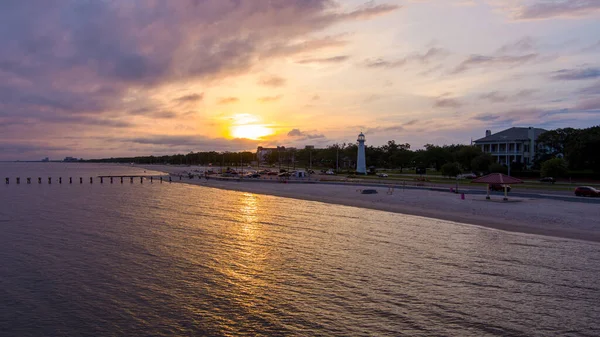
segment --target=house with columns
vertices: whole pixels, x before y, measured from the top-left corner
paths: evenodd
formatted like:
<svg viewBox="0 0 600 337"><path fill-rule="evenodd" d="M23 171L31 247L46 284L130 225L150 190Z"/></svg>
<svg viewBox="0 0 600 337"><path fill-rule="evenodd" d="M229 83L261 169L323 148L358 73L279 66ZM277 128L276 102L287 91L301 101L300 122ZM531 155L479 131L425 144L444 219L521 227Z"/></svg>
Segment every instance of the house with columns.
<svg viewBox="0 0 600 337"><path fill-rule="evenodd" d="M493 134L490 130L486 130L485 137L474 141L474 145L480 147L484 153L488 153L493 156L497 163L507 165L510 163L521 163L528 167L532 166L536 151L540 146L537 142L537 137L548 130L530 127L513 127L506 130Z"/></svg>

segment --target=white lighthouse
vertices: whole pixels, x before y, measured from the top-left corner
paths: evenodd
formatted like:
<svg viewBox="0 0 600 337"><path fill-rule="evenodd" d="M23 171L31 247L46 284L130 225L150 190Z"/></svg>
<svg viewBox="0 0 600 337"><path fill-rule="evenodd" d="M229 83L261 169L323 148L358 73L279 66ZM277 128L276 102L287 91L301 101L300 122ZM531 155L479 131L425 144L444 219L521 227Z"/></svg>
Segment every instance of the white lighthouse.
<svg viewBox="0 0 600 337"><path fill-rule="evenodd" d="M366 174L367 172L366 168L365 147L365 137L363 133L361 132L358 137L357 142L358 140L358 151L357 162L356 173L359 174Z"/></svg>

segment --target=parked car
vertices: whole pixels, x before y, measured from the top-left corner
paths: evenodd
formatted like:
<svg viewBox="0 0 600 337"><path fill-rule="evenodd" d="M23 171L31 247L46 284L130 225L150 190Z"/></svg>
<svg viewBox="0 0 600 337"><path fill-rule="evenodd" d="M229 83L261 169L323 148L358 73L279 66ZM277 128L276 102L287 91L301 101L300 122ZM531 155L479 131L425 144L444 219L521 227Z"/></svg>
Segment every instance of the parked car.
<svg viewBox="0 0 600 337"><path fill-rule="evenodd" d="M387 178L388 176L388 174L384 173L381 173L377 174L377 176L383 178Z"/></svg>
<svg viewBox="0 0 600 337"><path fill-rule="evenodd" d="M511 191L511 187L510 185L500 184L490 184L489 186L491 191L499 191L503 192L505 187L506 187L507 192L509 192Z"/></svg>
<svg viewBox="0 0 600 337"><path fill-rule="evenodd" d="M554 184L557 181L552 177L544 177L539 180L541 182L546 182Z"/></svg>
<svg viewBox="0 0 600 337"><path fill-rule="evenodd" d="M278 175L278 173L273 171L271 171L266 174L268 175Z"/></svg>
<svg viewBox="0 0 600 337"><path fill-rule="evenodd" d="M329 170L324 173L327 175L335 175L335 172L331 170Z"/></svg>
<svg viewBox="0 0 600 337"><path fill-rule="evenodd" d="M283 172L277 175L280 177L290 177L291 175L291 173L289 172Z"/></svg>
<svg viewBox="0 0 600 337"><path fill-rule="evenodd" d="M245 177L248 178L259 178L262 176L258 173L249 173L251 174L246 174Z"/></svg>
<svg viewBox="0 0 600 337"><path fill-rule="evenodd" d="M576 188L574 192L576 196L581 196L596 197L600 197L600 190L597 189L593 187L587 186L581 186Z"/></svg>
<svg viewBox="0 0 600 337"><path fill-rule="evenodd" d="M461 174L457 176L457 178L462 179L473 179L477 178L477 175L473 173L464 173L466 174Z"/></svg>

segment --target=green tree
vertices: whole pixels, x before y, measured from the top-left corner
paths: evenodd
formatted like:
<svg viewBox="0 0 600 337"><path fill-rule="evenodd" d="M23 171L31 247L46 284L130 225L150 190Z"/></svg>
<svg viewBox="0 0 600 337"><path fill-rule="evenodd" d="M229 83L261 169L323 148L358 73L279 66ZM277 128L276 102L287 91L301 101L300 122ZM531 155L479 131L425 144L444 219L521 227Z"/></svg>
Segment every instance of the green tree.
<svg viewBox="0 0 600 337"><path fill-rule="evenodd" d="M561 158L553 158L542 163L541 168L541 177L564 177L568 173L568 169L567 164L565 160Z"/></svg>
<svg viewBox="0 0 600 337"><path fill-rule="evenodd" d="M492 163L489 167L488 171L491 173L500 173L507 174L508 169L507 168L507 167L498 163Z"/></svg>
<svg viewBox="0 0 600 337"><path fill-rule="evenodd" d="M455 177L461 173L460 165L456 162L450 162L452 163L447 163L443 165L442 164L441 171L442 175L445 176L451 177Z"/></svg>
<svg viewBox="0 0 600 337"><path fill-rule="evenodd" d="M422 157L425 162L424 164L430 167L434 167L438 172L445 163L451 162L452 158L452 154L447 147L442 147L430 144L427 144L424 146L426 150L425 150Z"/></svg>
<svg viewBox="0 0 600 337"><path fill-rule="evenodd" d="M470 167L472 171L481 172L488 172L490 165L494 162L494 158L489 154L487 153L483 153L478 156L472 159Z"/></svg>
<svg viewBox="0 0 600 337"><path fill-rule="evenodd" d="M456 154L456 158L457 162L461 164L461 166L467 170L473 170L472 165L473 160L482 154L481 148L477 146L465 146L459 149Z"/></svg>

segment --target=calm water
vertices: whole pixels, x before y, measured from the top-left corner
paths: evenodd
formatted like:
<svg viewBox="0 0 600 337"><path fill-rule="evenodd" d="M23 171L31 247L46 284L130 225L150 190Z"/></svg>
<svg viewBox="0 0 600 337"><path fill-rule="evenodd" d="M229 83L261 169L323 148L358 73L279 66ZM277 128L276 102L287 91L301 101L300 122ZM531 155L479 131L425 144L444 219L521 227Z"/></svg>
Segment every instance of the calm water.
<svg viewBox="0 0 600 337"><path fill-rule="evenodd" d="M413 336L501 336L540 335L591 336L600 334L600 244L501 232L436 220L326 204L177 184L160 183L91 184L39 184L4 185L4 176L84 176L99 174L128 174L144 172L136 168L77 164L0 164L0 336L155 336L190 335Z"/></svg>

